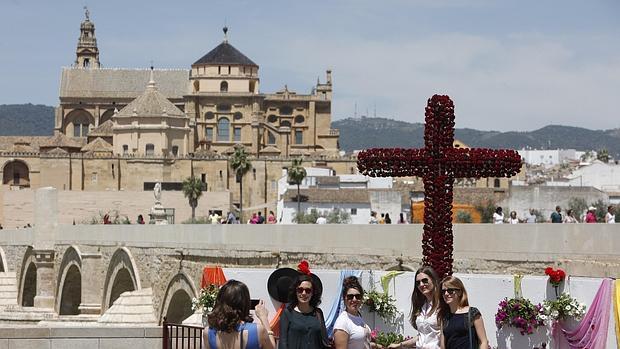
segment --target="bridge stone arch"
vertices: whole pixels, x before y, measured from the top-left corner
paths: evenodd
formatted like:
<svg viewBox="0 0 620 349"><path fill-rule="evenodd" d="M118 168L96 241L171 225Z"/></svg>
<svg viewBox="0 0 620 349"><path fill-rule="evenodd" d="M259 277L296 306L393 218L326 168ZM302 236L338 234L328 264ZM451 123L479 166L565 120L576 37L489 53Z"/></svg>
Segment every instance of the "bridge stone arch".
<svg viewBox="0 0 620 349"><path fill-rule="evenodd" d="M34 299L37 293L37 267L35 263L36 259L33 247L29 245L24 255L20 271L20 279L18 299L18 304L24 307L34 307Z"/></svg>
<svg viewBox="0 0 620 349"><path fill-rule="evenodd" d="M184 271L179 271L171 280L169 283L164 296L159 320L160 324L163 322L164 317L166 317L168 322L180 323L193 314L191 307L193 298L198 296L197 290L191 278Z"/></svg>
<svg viewBox="0 0 620 349"><path fill-rule="evenodd" d="M63 255L62 261L60 265L56 286L56 312L60 315L79 315L79 307L82 301L82 255L78 247L72 245L67 249Z"/></svg>
<svg viewBox="0 0 620 349"><path fill-rule="evenodd" d="M123 292L129 291L140 290L141 286L140 277L136 265L137 265L130 251L125 247L120 247L114 253L110 261L106 275L104 286L104 296L102 306L102 313L106 311Z"/></svg>
<svg viewBox="0 0 620 349"><path fill-rule="evenodd" d="M8 272L9 270L7 263L6 256L3 248L1 246L0 248L0 272Z"/></svg>
<svg viewBox="0 0 620 349"><path fill-rule="evenodd" d="M31 170L30 167L26 161L19 159L11 159L6 161L5 161L1 168L2 170L2 184L9 185L26 187L30 187L30 174Z"/></svg>

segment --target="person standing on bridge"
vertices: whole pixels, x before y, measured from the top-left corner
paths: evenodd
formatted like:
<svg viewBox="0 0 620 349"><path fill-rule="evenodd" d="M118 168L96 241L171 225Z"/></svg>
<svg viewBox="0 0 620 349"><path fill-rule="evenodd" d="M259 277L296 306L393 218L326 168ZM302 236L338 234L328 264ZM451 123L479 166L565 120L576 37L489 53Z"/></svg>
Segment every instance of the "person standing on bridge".
<svg viewBox="0 0 620 349"><path fill-rule="evenodd" d="M232 348L255 349L274 349L275 345L274 333L269 328L268 312L262 300L256 305L255 313L260 323L254 323L250 314L251 302L248 288L244 283L234 280L230 280L219 289L213 310L208 317L208 327L203 332L203 343L204 349Z"/></svg>

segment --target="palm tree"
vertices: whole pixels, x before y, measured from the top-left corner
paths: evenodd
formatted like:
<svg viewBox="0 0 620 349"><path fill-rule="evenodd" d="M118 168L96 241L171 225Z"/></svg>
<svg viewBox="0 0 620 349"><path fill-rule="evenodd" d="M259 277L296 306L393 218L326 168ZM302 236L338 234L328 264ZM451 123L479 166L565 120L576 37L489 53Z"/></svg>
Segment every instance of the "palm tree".
<svg viewBox="0 0 620 349"><path fill-rule="evenodd" d="M231 167L235 173L236 180L239 184L240 188L240 195L239 216L242 221L243 218L242 213L243 191L243 177L252 167L251 162L248 158L248 155L245 150L244 146L235 147L235 151L230 159L231 163Z"/></svg>
<svg viewBox="0 0 620 349"><path fill-rule="evenodd" d="M597 152L597 159L605 163L608 163L610 158L608 150L605 148L601 149Z"/></svg>
<svg viewBox="0 0 620 349"><path fill-rule="evenodd" d="M184 195L188 200L190 206L192 210L192 214L191 219L192 219L192 223L195 222L195 210L198 204L198 199L202 196L203 182L196 177L188 177L183 181L182 186L182 190Z"/></svg>
<svg viewBox="0 0 620 349"><path fill-rule="evenodd" d="M301 213L300 212L300 185L307 174L305 169L302 165L303 159L299 158L300 159L293 159L292 164L288 171L288 180L289 184L293 184L297 185L297 214Z"/></svg>

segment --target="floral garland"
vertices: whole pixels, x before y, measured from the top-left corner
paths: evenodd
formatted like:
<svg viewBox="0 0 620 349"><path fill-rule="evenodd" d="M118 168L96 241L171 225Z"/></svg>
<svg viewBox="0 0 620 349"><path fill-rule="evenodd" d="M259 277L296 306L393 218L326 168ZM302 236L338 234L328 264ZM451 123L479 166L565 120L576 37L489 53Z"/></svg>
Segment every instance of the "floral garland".
<svg viewBox="0 0 620 349"><path fill-rule="evenodd" d="M546 316L542 305L538 304L534 305L530 300L523 298L516 298L508 299L506 298L499 303L498 310L495 316L495 320L497 328L500 329L504 326L510 326L515 327L520 330L521 335L531 334L539 327L545 325Z"/></svg>
<svg viewBox="0 0 620 349"><path fill-rule="evenodd" d="M448 96L434 95L428 101L425 111L425 130L424 135L425 149L379 148L369 149L359 153L357 163L360 173L373 177L419 176L423 178L425 194L424 224L422 245L423 253L423 264L432 266L440 277L452 274L453 252L452 216L453 186L455 178L507 177L513 176L520 171L522 160L519 154L513 150L498 150L475 148L457 148L453 147L454 137L454 104Z"/></svg>

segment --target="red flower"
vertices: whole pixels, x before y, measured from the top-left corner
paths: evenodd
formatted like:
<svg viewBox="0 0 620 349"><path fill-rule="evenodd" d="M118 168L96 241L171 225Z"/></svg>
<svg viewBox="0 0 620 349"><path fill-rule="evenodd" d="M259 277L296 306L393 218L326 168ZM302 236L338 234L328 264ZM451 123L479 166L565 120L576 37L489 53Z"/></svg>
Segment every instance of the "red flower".
<svg viewBox="0 0 620 349"><path fill-rule="evenodd" d="M554 270L552 267L547 267L545 270L545 274L549 276L549 281L554 287L558 287L561 282L565 279L566 275L566 273L561 269Z"/></svg>
<svg viewBox="0 0 620 349"><path fill-rule="evenodd" d="M309 264L306 260L302 260L298 265L298 271L303 274L310 275L311 275L311 272L309 268Z"/></svg>

